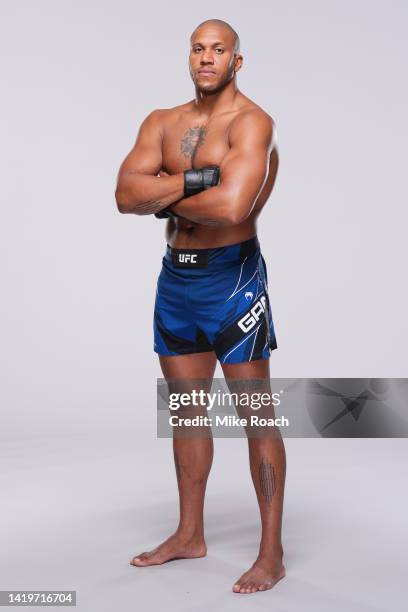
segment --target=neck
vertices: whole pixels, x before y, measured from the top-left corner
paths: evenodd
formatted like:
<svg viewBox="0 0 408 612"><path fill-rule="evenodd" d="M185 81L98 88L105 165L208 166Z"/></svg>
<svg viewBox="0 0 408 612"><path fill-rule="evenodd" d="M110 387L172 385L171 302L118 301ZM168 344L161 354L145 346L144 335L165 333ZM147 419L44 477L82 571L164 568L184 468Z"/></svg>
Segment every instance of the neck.
<svg viewBox="0 0 408 612"><path fill-rule="evenodd" d="M208 116L220 113L227 110L231 110L237 95L239 92L236 82L236 78L234 77L220 90L215 93L202 92L196 86L195 106L198 111L199 112Z"/></svg>

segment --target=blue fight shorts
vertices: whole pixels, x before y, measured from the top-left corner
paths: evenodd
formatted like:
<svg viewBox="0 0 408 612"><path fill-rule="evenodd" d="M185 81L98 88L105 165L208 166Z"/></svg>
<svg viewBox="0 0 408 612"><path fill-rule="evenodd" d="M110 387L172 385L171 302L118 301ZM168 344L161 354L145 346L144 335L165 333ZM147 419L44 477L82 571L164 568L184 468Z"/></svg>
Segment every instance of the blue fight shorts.
<svg viewBox="0 0 408 612"><path fill-rule="evenodd" d="M241 243L216 248L202 249L178 249L167 246L157 284L154 317L154 351L161 355L183 355L203 352L214 351L220 363L238 363L269 358L271 350L276 349L277 345L267 289L267 272L258 239L254 237Z"/></svg>

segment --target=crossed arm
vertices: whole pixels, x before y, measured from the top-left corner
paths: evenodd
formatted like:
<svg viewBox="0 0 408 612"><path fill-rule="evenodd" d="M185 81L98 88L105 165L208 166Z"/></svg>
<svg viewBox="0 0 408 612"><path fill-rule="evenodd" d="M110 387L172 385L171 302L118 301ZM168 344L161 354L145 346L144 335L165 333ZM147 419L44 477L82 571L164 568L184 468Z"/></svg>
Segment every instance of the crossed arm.
<svg viewBox="0 0 408 612"><path fill-rule="evenodd" d="M152 214L159 211L182 198L184 189L184 179L183 174L161 177L156 176L162 167L162 133L161 110L156 110L146 117L141 126L134 146L121 165L119 170L115 195L117 206L121 213L133 213L139 215Z"/></svg>
<svg viewBox="0 0 408 612"><path fill-rule="evenodd" d="M231 126L229 138L231 148L220 164L220 184L188 198L183 198L184 173L161 177L155 176L160 171L162 164L161 146L162 140L159 111L155 111L147 117L141 128L134 148L123 162L119 172L116 194L117 205L121 212L130 212L141 215L154 213L167 207L178 215L201 224L216 226L234 225L242 222L248 217L265 182L268 174L270 153L275 145L275 132L273 120L266 114L257 110L251 110L239 117Z"/></svg>

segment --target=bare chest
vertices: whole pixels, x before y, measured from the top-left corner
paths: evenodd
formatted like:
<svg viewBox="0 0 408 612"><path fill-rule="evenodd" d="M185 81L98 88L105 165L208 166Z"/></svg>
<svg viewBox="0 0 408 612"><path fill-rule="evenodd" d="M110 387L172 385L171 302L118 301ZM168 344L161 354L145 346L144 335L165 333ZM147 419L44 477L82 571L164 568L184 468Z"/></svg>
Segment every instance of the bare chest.
<svg viewBox="0 0 408 612"><path fill-rule="evenodd" d="M230 148L228 138L229 129L232 119L229 115L228 118L221 118L206 123L202 121L183 117L167 126L164 131L162 148L163 168L172 174L181 172L190 168L200 168L211 164L219 165Z"/></svg>

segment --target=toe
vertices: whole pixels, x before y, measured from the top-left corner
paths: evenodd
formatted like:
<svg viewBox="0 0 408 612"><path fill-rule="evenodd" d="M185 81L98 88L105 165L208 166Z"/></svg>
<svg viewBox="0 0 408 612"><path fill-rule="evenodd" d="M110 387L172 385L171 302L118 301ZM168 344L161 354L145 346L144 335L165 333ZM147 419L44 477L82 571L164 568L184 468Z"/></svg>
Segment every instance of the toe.
<svg viewBox="0 0 408 612"><path fill-rule="evenodd" d="M147 553L143 553L133 557L130 562L130 564L135 565L143 565L144 562L146 558Z"/></svg>

